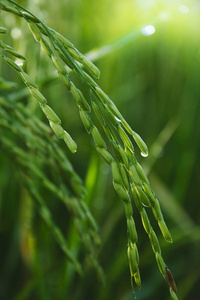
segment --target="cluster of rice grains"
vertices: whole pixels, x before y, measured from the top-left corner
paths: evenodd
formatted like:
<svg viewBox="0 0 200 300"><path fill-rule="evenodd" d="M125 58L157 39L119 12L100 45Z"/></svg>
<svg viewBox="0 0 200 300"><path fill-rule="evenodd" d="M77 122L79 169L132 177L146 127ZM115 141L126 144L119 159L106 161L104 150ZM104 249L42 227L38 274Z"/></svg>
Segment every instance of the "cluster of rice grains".
<svg viewBox="0 0 200 300"><path fill-rule="evenodd" d="M52 233L57 242L79 274L82 275L83 271L81 265L74 256L73 251L71 251L64 236L59 228L56 224L47 203L44 199L49 197L53 197L61 201L74 218L74 224L84 245L87 257L99 276L101 280L104 280L102 270L95 256L95 247L99 245L100 240L96 223L87 205L84 200L85 189L81 180L74 170L65 153L58 147L56 136L52 136L51 131L47 126L32 114L30 110L21 103L16 103L9 100L9 97L0 97L0 139L1 147L12 160L18 172L18 177L30 193L32 197L38 204L40 214L45 223ZM12 83L8 82L3 82L4 86L8 87ZM45 174L48 173L48 178Z"/></svg>
<svg viewBox="0 0 200 300"><path fill-rule="evenodd" d="M136 206L140 214L144 228L149 237L152 248L154 252L159 269L166 281L169 288L172 299L177 299L175 283L172 276L163 259L158 239L155 232L152 227L147 214L146 207L151 208L160 228L162 234L166 241L172 242L172 239L164 220L159 203L142 168L135 158L133 146L129 136L133 136L132 137L140 149L142 156L148 156L148 151L147 146L138 134L132 130L109 97L105 94L88 73L83 70L83 66L92 75L98 78L100 73L96 66L91 62L75 48L71 42L57 32L47 26L35 16L13 1L7 1L13 5L11 6L0 4L0 8L25 19L36 41L40 43L45 52L51 59L61 79L66 87L71 93L78 107L81 119L88 133L92 134L96 149L105 162L111 166L114 187L117 193L122 200L124 205L127 223L128 239L128 258L131 276L135 281L136 285L140 288L141 282L139 268L139 256L136 244L137 240L137 233L134 220L132 216L133 212L131 197L133 197ZM37 86L27 74L16 64L12 60L1 54L5 61L13 67L20 75L34 97L38 100L43 111L47 117L51 127L57 136L65 141L67 145L72 152L76 152L76 144L65 130L61 126L61 121L51 108L46 104L46 100L38 90ZM91 103L88 103L81 91L74 85L69 76L70 71L74 71L87 89ZM109 144L109 150L103 138L91 117L91 111L93 111L102 127ZM1 44L2 48L11 54L18 57L19 54L5 45ZM49 213L44 212L45 218L49 219Z"/></svg>

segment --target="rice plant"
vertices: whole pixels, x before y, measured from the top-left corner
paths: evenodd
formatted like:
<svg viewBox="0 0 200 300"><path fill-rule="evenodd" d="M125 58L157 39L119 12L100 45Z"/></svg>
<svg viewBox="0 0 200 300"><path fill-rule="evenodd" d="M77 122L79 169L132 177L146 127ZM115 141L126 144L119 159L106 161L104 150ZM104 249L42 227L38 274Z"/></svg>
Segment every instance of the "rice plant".
<svg viewBox="0 0 200 300"><path fill-rule="evenodd" d="M17 51L7 43L9 32L5 27L0 27L0 33L4 35L4 40L0 41L2 66L7 65L18 74L25 87L17 92L17 85L11 81L1 79L2 95L0 99L1 129L0 143L3 151L13 163L19 183L24 187L41 218L60 248L64 252L67 262L71 263L65 275L72 279L75 275L74 270L84 279L87 270L93 268L105 288L105 275L98 258L100 251L101 240L99 236L97 222L92 215L87 198L88 192L79 176L74 170L72 165L73 157L68 158L65 149L59 139L63 140L67 147L74 155L79 149L73 135L64 125L65 121L55 111L54 105L64 100L55 98L55 103L49 104L48 97L44 96L41 90L41 83L36 84L35 80L25 71L26 67L26 57ZM140 272L138 237L141 233L137 231L137 222L134 221L135 207L139 212L144 230L148 237L160 272L167 284L172 299L177 299L177 288L172 275L163 257L157 231L153 227L157 224L148 216L152 213L163 237L167 242L172 243L172 238L164 219L159 202L147 176L137 158L136 145L144 160L149 154L146 144L137 132L133 130L115 104L96 82L100 76L100 70L65 37L49 26L31 11L14 1L0 1L0 7L3 15L11 15L28 25L29 35L33 36L38 48L42 50L57 73L50 81L59 78L74 100L79 112L80 119L87 133L91 135L94 147L105 164L109 166L112 177L114 190L123 203L127 229L127 255L131 278L132 298L136 300L135 285L141 290L142 283ZM62 206L66 208L66 214L70 219L67 225L68 229L67 236L58 225L59 221L53 219L55 204L48 200L49 197L55 201L59 200ZM48 121L49 127L39 118L31 107L37 102ZM41 287L41 299L46 298L45 293ZM26 299L22 292L17 299ZM62 287L59 294L64 296ZM32 248L37 254L37 246ZM6 92L13 88L14 92Z"/></svg>

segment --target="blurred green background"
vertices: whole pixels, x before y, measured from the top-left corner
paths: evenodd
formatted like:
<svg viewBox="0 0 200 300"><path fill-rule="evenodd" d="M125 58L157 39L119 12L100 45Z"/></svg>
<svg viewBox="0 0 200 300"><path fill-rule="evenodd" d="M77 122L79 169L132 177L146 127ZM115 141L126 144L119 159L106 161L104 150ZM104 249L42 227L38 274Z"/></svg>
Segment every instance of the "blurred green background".
<svg viewBox="0 0 200 300"><path fill-rule="evenodd" d="M200 206L199 202L200 194L200 155L200 99L200 33L200 1L118 0L75 0L56 0L17 1L34 13L48 25L67 37L80 52L88 54L101 71L101 77L98 82L102 89L109 95L133 129L141 135L149 147L149 157L143 158L136 149L137 158L148 174L152 186L160 201L163 212L174 241L172 245L164 241L152 217L152 222L161 244L163 256L177 283L178 295L181 300L199 299L200 271ZM28 194L17 179L15 166L2 148L0 151L0 300L59 299L130 300L132 295L126 248L127 243L126 222L122 204L113 188L110 170L100 159L89 136L81 123L76 106L71 96L56 76L53 66L32 37L24 20L16 17L6 12L0 11L0 25L9 28L9 33L2 39L28 58L24 69L36 82L41 84L41 90L61 119L63 126L73 137L78 145L78 152L72 156L62 141L58 142L72 162L75 170L83 180L88 190L86 200L99 227L99 231L102 242L98 255L106 275L106 285L102 286L94 272L90 270L81 278L75 274L36 211L33 204L27 205ZM140 291L136 290L137 299L169 299L168 289L157 267L148 237L142 227L139 213L135 208L133 216L137 226L142 286ZM55 203L53 207L56 219L68 240L73 232L68 221L69 215L62 211L62 207ZM0 65L0 76L18 84L17 92L23 89L24 85L16 73L1 60ZM28 102L32 110L40 119L47 123L37 104L33 100ZM31 238L31 242L24 252L22 245L25 233L25 239ZM6 91L0 90L0 94L4 96L16 90ZM80 242L79 249L74 251L82 251Z"/></svg>

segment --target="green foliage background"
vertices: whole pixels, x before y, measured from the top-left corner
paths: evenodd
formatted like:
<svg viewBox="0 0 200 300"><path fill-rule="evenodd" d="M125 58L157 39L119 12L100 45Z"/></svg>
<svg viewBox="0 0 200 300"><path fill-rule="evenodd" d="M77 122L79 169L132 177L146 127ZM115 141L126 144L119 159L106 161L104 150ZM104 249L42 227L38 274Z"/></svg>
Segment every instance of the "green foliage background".
<svg viewBox="0 0 200 300"><path fill-rule="evenodd" d="M149 147L150 153L148 158L141 157L138 150L137 158L148 174L151 184L157 195L174 241L172 245L166 243L160 235L157 224L152 221L161 243L163 256L175 278L180 299L198 299L200 279L200 225L199 221L200 211L199 199L200 195L199 183L200 119L200 83L200 62L199 1L151 1L109 0L94 1L84 0L52 1L17 1L41 18L48 25L64 35L83 53L89 52L89 58L96 57L95 63L101 71L101 77L98 82L102 89L109 95L133 129L141 135ZM94 271L88 268L83 278L78 277L42 221L37 210L28 193L18 178L16 164L1 146L0 156L0 299L12 299L16 300L29 299L64 299L127 300L132 298L126 247L127 242L126 223L122 204L113 188L110 170L100 159L89 136L81 123L76 106L71 96L55 75L53 66L45 55L40 52L40 47L33 39L24 21L5 12L0 11L0 25L9 28L10 32L2 39L28 58L24 69L41 87L40 89L61 119L63 126L72 135L78 146L77 154L71 154L61 140L57 140L58 145L65 151L76 171L83 180L87 190L86 200L98 225L102 243L98 251L98 256L106 275L106 285L102 286ZM138 233L138 247L140 255L140 267L142 279L142 289L136 292L137 299L169 299L167 286L160 275L146 234L142 227L139 215L135 208L134 217ZM82 246L75 233L71 216L49 193L42 195L48 199L56 221L75 253L79 252L81 257L85 256ZM12 92L18 94L24 91L24 85L16 73L1 60L0 65L0 76L7 80L17 82L17 87L7 91L0 89L0 96L6 96ZM32 99L27 102L34 114L47 123L36 102ZM149 23L155 26L155 35L143 36L140 29ZM48 167L46 173L47 178L50 172ZM27 103L26 95L22 103ZM0 135L5 134L1 128Z"/></svg>

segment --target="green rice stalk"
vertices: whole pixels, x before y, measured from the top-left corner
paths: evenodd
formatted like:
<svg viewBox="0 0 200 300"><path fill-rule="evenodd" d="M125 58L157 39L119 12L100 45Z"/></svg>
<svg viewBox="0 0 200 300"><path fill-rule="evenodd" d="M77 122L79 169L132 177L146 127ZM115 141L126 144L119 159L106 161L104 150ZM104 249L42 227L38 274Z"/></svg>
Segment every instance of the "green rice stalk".
<svg viewBox="0 0 200 300"><path fill-rule="evenodd" d="M12 55L20 59L25 60L26 60L26 57L25 57L21 54L16 51L10 46L6 44L0 40L0 46L3 50Z"/></svg>
<svg viewBox="0 0 200 300"><path fill-rule="evenodd" d="M136 257L136 244L131 241L134 239L133 228L133 222L128 222L132 217L133 211L128 187L129 181L136 206L139 210L144 228L148 235L160 270L163 276L166 277L165 264L162 258L159 243L155 234L152 228L146 212L144 206L151 206L162 233L166 240L171 242L172 240L163 218L159 203L150 187L149 182L140 165L138 164L134 155L134 149L131 141L127 134L131 135L140 149L142 156L146 157L148 154L148 148L142 139L130 126L123 117L113 102L88 74L81 69L80 63L86 66L87 70L97 78L99 75L98 69L83 56L73 45L73 44L50 28L45 25L42 21L13 1L7 1L14 5L18 12L19 16L24 17L29 24L32 23L31 29L36 40L40 42L47 54L51 58L53 63L67 88L72 94L79 109L81 119L87 131L92 134L98 152L111 167L113 178L113 185L124 204L127 222L129 238L128 253L129 263L131 274L134 278L137 285L140 287L141 283L140 278ZM83 83L88 90L91 100L93 109L103 128L105 133L110 141L112 146L114 155L112 156L108 151L105 143L97 128L90 117L88 108L89 104L83 98L81 93L70 80L68 74L68 68L72 69ZM57 118L52 117L51 124L56 132L63 138L63 130ZM12 62L7 62L19 72L23 72ZM118 135L124 145L123 149L118 140ZM10 8L2 6L2 9L7 10ZM128 172L129 180L126 178Z"/></svg>
<svg viewBox="0 0 200 300"><path fill-rule="evenodd" d="M5 11L9 12L13 14L21 17L21 14L17 9L4 4L0 3L0 8Z"/></svg>
<svg viewBox="0 0 200 300"><path fill-rule="evenodd" d="M33 36L37 42L40 42L40 40L42 37L42 35L38 27L35 23L30 23L29 21L28 26Z"/></svg>
<svg viewBox="0 0 200 300"><path fill-rule="evenodd" d="M0 34L6 34L8 31L8 29L2 26L0 26Z"/></svg>
<svg viewBox="0 0 200 300"><path fill-rule="evenodd" d="M166 265L162 257L160 245L156 235L151 225L147 214L144 207L142 206L138 195L134 186L132 184L132 191L135 203L141 215L142 222L145 230L147 233L149 237L152 248L155 254L156 260L160 271L164 278L166 278Z"/></svg>
<svg viewBox="0 0 200 300"><path fill-rule="evenodd" d="M98 229L93 217L88 209L86 204L83 204L83 201L81 200L78 201L76 198L71 198L65 195L66 190L65 188L64 193L60 190L52 183L49 181L41 171L37 169L36 164L35 166L36 160L30 157L30 161L29 161L29 157L26 152L15 146L13 147L10 141L3 138L1 141L11 150L11 148L13 152L18 159L19 163L26 167L27 171L30 170L30 175L34 173L34 176L38 177L42 183L49 191L53 193L67 204L68 209L69 209L73 212L74 216L80 220L80 222L84 221L84 225L86 220L91 225L93 229L89 230L92 240L99 243L99 239L97 235L94 231ZM21 126L15 121L12 128L12 117L4 111L4 115L10 123L6 126L14 132L14 134L26 135L26 137L29 132L29 138L33 138L29 131L21 132ZM27 125L26 119L22 116L22 113L17 110L17 107L12 107L9 102L5 102L1 97L0 99L0 103L12 111L19 121ZM30 143L30 147L34 149L36 146L39 151L44 149L38 148L38 144L40 144L41 140L37 140L36 143ZM37 131L37 133L41 134L41 131L38 131L38 127L34 125L33 129ZM94 252L91 243L91 248L89 253L90 257ZM84 242L84 236L85 230L83 227L82 231L82 238ZM45 161L46 152L44 152L44 157L42 161ZM37 157L40 156L40 152L37 152ZM60 159L58 159L58 164L55 165L60 165ZM96 269L98 264L96 260L95 267ZM0 115L2 112L2 105L0 109ZM27 117L32 117L29 113ZM29 163L34 160L34 164ZM72 168L70 168L69 171L72 172ZM89 250L88 245L87 246L87 250ZM19 108L22 108L21 104ZM35 123L31 123L32 126ZM93 261L94 262L96 258L94 258ZM101 269L100 265L98 269ZM63 168L63 163L61 165ZM27 113L27 110L24 111ZM55 158L56 157L54 153Z"/></svg>
<svg viewBox="0 0 200 300"><path fill-rule="evenodd" d="M5 56L1 54L2 58L19 73L20 76L28 88L30 92L40 104L41 108L49 121L51 127L57 136L65 141L66 144L72 153L75 153L77 150L77 146L75 142L71 137L61 126L61 122L60 120L54 111L47 105L47 101L45 98L39 91L36 87L38 87L36 85L30 77L23 71L21 67L20 67L13 61Z"/></svg>
<svg viewBox="0 0 200 300"><path fill-rule="evenodd" d="M128 239L129 241L127 252L128 254L128 258L131 276L133 276L135 280L136 285L137 285L139 289L141 286L141 282L139 270L138 266L139 262L139 256L136 244L137 238L137 234L135 226L135 223L132 216L133 213L131 201L129 194L124 186L124 182L122 178L122 175L120 171L120 165L117 161L113 160L111 164L112 173L113 177L113 185L120 198L121 198L124 204L127 222Z"/></svg>
<svg viewBox="0 0 200 300"><path fill-rule="evenodd" d="M12 60L4 55L0 53L1 57L6 61L6 63L16 70L18 72L23 72L22 68L19 66Z"/></svg>
<svg viewBox="0 0 200 300"><path fill-rule="evenodd" d="M69 249L65 239L62 234L58 227L56 227L54 222L52 220L51 214L50 212L44 203L42 199L36 190L33 188L34 186L31 182L29 185L29 189L31 192L31 193L39 203L41 207L40 212L42 217L49 228L53 234L55 238L59 244L61 248L64 252L70 261L71 262L72 262L75 267L76 271L82 276L83 275L83 271L80 264L79 263L73 256L73 255Z"/></svg>
<svg viewBox="0 0 200 300"><path fill-rule="evenodd" d="M178 298L176 294L172 288L171 286L170 289L169 287L171 299L176 300L178 300Z"/></svg>
<svg viewBox="0 0 200 300"><path fill-rule="evenodd" d="M145 193L141 187L136 185L135 187L137 194L140 199L140 200L145 207L151 207L151 205L149 200Z"/></svg>
<svg viewBox="0 0 200 300"><path fill-rule="evenodd" d="M43 142L45 136L42 135L41 138L37 137L37 141L35 135L34 137L27 127L25 131L24 131L22 126L18 123L15 122L12 126L12 117L3 110L2 106L1 107L0 113L2 114L2 109L4 118L6 118L10 123L11 124L7 126L16 134L14 135L18 134L22 136L26 134L26 139L30 140L29 146L31 149L38 148L39 152L38 155L43 153L45 155L46 153L43 147L46 147L46 143L42 143L41 148L40 146L41 142ZM52 153L51 151L52 156L57 160L56 164L59 165L71 174L72 179L74 180L76 188L80 183L82 187L82 183L80 180L74 172L72 167L69 162L70 161L66 161L66 155L63 154L61 150L57 147L56 146L52 148L49 147L51 145L48 145L48 146L48 151L52 149ZM22 105L13 107L9 106L9 102L5 102L1 97L0 99L0 103L5 106L6 105L9 109L13 109L13 112L15 112L14 116L21 122L25 125L31 125L31 129L33 128L34 132L35 130L38 135L38 131L41 135L41 129L39 132L37 125L33 127L34 123L36 120L34 117L34 122L30 123L31 122L27 123L25 116L19 111L17 107L21 108L22 110ZM40 172L39 175L45 182L44 184L48 186L51 190L55 191L57 190L53 186ZM19 152L20 151L19 149L15 147L13 151L16 151L22 155L23 151ZM52 136L51 139L48 139L50 144L52 144ZM60 163L60 157L62 158L61 162L66 162L61 164ZM33 118L30 113L29 115L28 113L28 117ZM36 143L32 143L32 139L34 139ZM25 111L27 114L27 110L23 110L23 114ZM84 210L86 211L86 206L84 206ZM23 158L27 155L24 153ZM61 198L63 194L61 192ZM59 192L58 197L60 194Z"/></svg>
<svg viewBox="0 0 200 300"><path fill-rule="evenodd" d="M53 55L53 52L48 42L42 37L41 37L39 41L40 41L41 46L45 53L50 57Z"/></svg>
<svg viewBox="0 0 200 300"><path fill-rule="evenodd" d="M96 149L99 154L106 164L111 165L112 161L113 161L113 157L112 156L107 150L102 148L96 147Z"/></svg>

